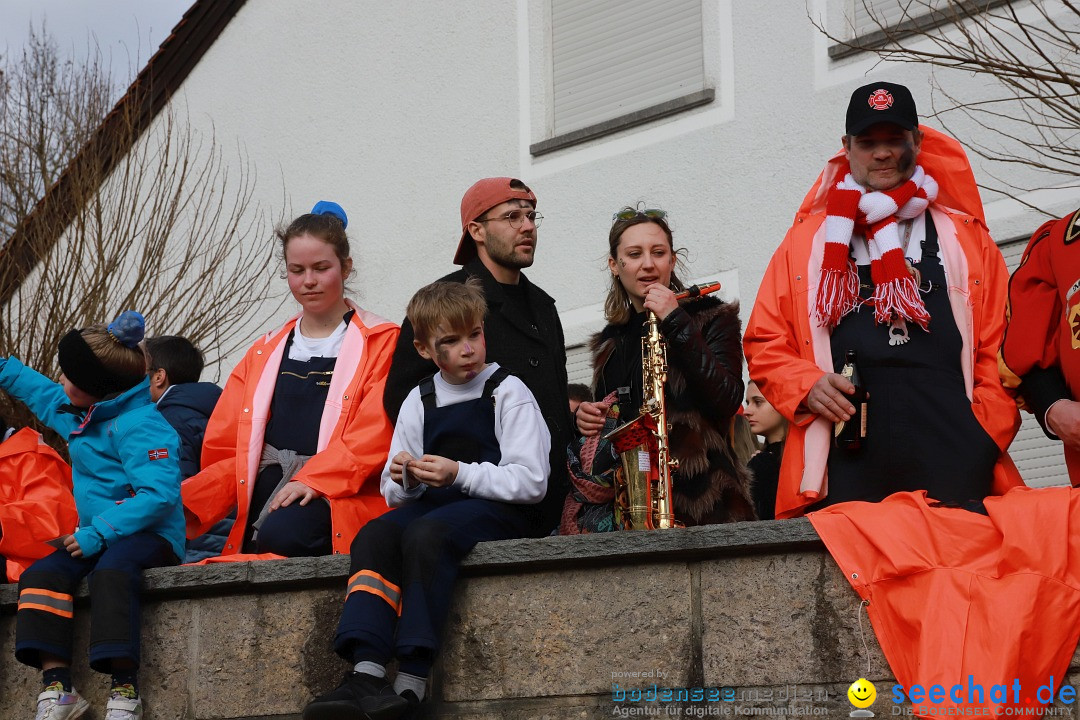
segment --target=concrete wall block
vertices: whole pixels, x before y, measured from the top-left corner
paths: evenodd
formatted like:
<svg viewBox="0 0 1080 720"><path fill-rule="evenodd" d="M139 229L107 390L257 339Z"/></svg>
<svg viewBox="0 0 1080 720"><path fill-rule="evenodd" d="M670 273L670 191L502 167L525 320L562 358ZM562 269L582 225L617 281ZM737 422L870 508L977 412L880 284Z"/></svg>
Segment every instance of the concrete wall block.
<svg viewBox="0 0 1080 720"><path fill-rule="evenodd" d="M701 562L702 632L704 679L706 686L740 686L798 684L851 681L861 677L888 677L889 671L865 613L861 611L863 631L870 654L869 675L859 626L860 600L831 559L823 553L799 553L735 558Z"/></svg>
<svg viewBox="0 0 1080 720"><path fill-rule="evenodd" d="M195 678L193 658L197 649L197 636L190 630L196 626L200 603L192 600L178 600L170 602L159 602L144 606L142 628L142 661L140 680L146 716L158 720L187 720L192 717L190 703L191 692ZM104 708L105 697L95 707Z"/></svg>
<svg viewBox="0 0 1080 720"><path fill-rule="evenodd" d="M685 683L690 675L691 639L691 598L689 570L685 562L637 567L600 568L536 574L523 577L501 576L467 579L457 592L450 619L452 630L443 657L467 659L463 662L446 661L442 678L442 699L450 701L540 697L610 692L613 672L645 672L659 668L669 673L669 682Z"/></svg>
<svg viewBox="0 0 1080 720"><path fill-rule="evenodd" d="M40 689L40 673L18 662L14 656L15 632L15 615L1 615L0 620L0 718L7 720L7 713L20 712L20 716L29 717L33 706L33 701Z"/></svg>
<svg viewBox="0 0 1080 720"><path fill-rule="evenodd" d="M328 638L338 617L330 608L341 609L341 590L315 590L228 598L226 603L219 600L199 600L198 612L190 631L195 637L192 692L196 720L210 720L297 712L317 692L335 686L340 679L340 664L330 650ZM244 678L259 678L259 681L239 682Z"/></svg>

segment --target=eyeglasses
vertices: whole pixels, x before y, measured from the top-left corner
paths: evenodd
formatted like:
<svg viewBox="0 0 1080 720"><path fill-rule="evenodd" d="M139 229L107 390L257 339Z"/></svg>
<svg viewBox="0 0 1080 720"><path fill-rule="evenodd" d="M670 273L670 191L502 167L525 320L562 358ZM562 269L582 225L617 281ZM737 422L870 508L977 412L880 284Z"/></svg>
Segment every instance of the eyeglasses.
<svg viewBox="0 0 1080 720"><path fill-rule="evenodd" d="M643 216L653 220L665 220L667 216L667 212L661 209L649 208L642 208L640 205L636 208L627 207L613 214L612 219L612 223L631 220L639 216Z"/></svg>
<svg viewBox="0 0 1080 720"><path fill-rule="evenodd" d="M536 211L530 211L517 209L498 216L478 219L476 222L485 222L497 220L506 220L515 229L520 229L526 218L530 220L536 228L540 227L544 216Z"/></svg>

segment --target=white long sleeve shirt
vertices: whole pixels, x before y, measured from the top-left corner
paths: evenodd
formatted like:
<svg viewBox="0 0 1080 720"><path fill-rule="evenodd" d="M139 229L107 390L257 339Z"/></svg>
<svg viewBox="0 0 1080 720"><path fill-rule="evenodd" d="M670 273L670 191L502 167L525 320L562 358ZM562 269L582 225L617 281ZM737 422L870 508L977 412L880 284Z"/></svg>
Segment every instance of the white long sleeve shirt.
<svg viewBox="0 0 1080 720"><path fill-rule="evenodd" d="M458 462L459 470L453 485L472 497L519 504L535 504L545 497L550 469L549 461L550 435L538 405L530 390L516 377L509 375L493 392L495 403L495 435L502 456L497 466L489 462L474 463ZM387 462L381 477L381 492L390 507L397 507L420 497L428 486L422 484L407 491L390 477L391 459L404 450L418 460L423 454L424 405L417 386L409 394L402 405L395 428ZM439 373L434 376L436 406L442 407L481 397L486 380L498 369L497 363L492 363L468 383L457 385L446 382Z"/></svg>

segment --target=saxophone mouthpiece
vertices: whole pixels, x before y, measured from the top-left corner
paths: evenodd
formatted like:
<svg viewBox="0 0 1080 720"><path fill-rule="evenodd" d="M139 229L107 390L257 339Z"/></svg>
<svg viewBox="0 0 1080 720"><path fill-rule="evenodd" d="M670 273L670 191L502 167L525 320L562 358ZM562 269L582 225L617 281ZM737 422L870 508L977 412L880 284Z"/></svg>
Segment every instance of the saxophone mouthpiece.
<svg viewBox="0 0 1080 720"><path fill-rule="evenodd" d="M675 295L676 300L680 300L698 297L714 293L720 290L722 286L720 282L716 281L711 281L694 285Z"/></svg>

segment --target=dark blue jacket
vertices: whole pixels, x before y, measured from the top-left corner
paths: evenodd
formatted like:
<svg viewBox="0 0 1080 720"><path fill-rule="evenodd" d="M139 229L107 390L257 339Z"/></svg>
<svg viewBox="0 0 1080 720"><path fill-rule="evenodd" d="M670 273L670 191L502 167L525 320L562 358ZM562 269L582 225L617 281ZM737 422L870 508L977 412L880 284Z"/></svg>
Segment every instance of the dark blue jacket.
<svg viewBox="0 0 1080 720"><path fill-rule="evenodd" d="M205 429L222 391L216 384L204 382L178 384L171 386L157 404L157 409L175 430L180 439L181 447L180 466L184 479L196 474L200 469L200 459Z"/></svg>

